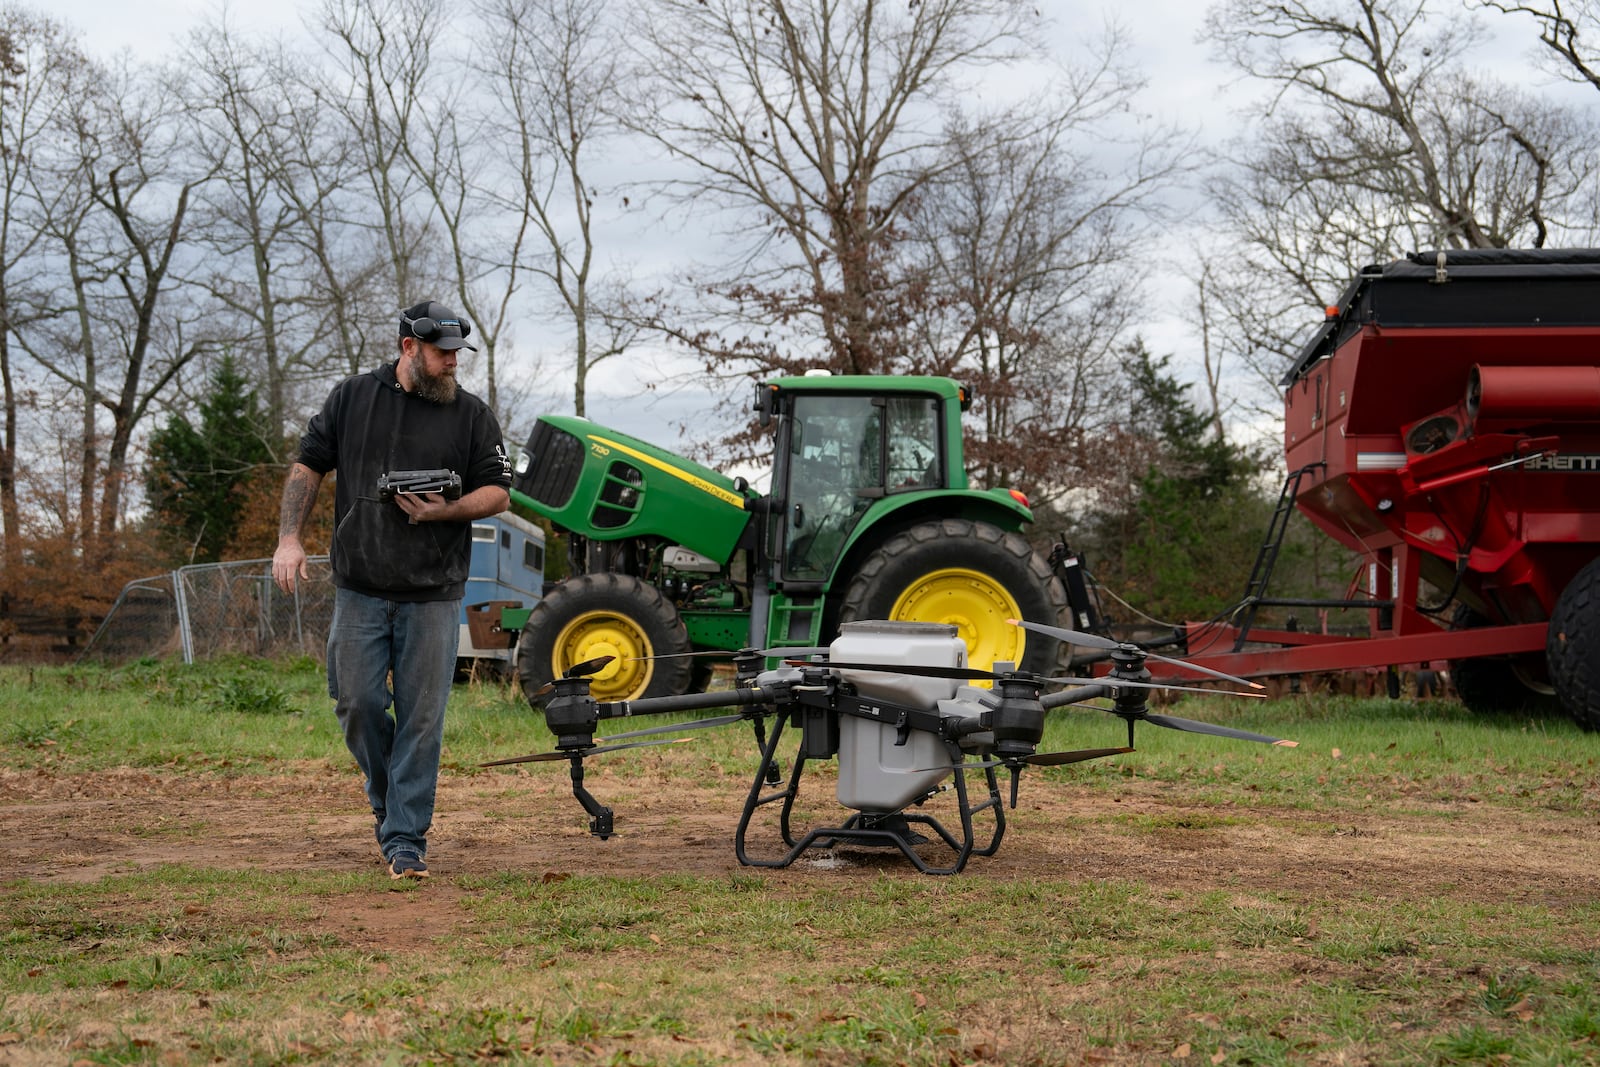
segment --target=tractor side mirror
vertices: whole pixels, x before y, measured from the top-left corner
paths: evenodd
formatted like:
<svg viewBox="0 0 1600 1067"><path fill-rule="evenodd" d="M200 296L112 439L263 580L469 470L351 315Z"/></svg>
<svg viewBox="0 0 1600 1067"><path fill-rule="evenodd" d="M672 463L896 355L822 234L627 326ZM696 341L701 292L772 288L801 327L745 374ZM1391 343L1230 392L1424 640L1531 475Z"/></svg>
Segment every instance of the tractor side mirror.
<svg viewBox="0 0 1600 1067"><path fill-rule="evenodd" d="M771 424L773 416L773 400L777 389L764 383L758 383L755 407L758 414L758 423L760 427L765 428Z"/></svg>

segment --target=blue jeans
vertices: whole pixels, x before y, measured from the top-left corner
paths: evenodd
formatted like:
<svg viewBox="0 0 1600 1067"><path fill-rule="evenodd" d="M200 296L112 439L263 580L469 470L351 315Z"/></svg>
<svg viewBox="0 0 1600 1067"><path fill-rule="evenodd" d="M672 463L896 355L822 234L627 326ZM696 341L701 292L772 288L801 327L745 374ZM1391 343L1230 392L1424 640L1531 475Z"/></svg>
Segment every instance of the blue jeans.
<svg viewBox="0 0 1600 1067"><path fill-rule="evenodd" d="M414 603L387 601L340 588L337 592L328 645L328 684L348 748L366 777L366 790L375 816L379 842L386 859L403 850L423 855L433 814L445 716L459 642L459 600Z"/></svg>

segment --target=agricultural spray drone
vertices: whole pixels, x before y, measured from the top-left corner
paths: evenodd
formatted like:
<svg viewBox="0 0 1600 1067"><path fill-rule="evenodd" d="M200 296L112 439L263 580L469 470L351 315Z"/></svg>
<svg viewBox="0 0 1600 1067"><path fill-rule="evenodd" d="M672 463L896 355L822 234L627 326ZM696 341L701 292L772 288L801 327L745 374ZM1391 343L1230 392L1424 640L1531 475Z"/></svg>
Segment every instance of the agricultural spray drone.
<svg viewBox="0 0 1600 1067"><path fill-rule="evenodd" d="M1110 673L1094 680L1045 678L1000 664L992 672L966 666L967 649L953 626L905 622L848 623L829 647L748 649L735 655L736 678L732 690L610 702L595 701L590 694L591 678L612 663L606 656L574 665L543 692L545 721L556 737L556 750L492 761L483 766L567 760L575 796L590 817L590 832L603 840L614 835L614 814L584 787L585 759L626 749L688 740L667 735L746 722L752 724L760 759L734 834L737 859L746 866L785 867L808 851L844 845L897 848L924 874L956 874L973 855L993 856L1007 828L998 770L1010 771L1010 807L1016 805L1022 770L1029 766L1056 766L1132 752L1137 723L1283 746L1296 742L1152 712L1145 699L1150 689L1187 689L1152 683L1145 660L1163 658L1132 644L1036 623L1015 623L1049 637L1106 650L1114 664ZM1103 709L1127 722L1127 746L1039 753L1047 712L1052 709L1109 698ZM796 832L790 821L807 762L838 758L837 799L851 814L841 825ZM594 731L607 719L738 707L737 713L684 721L597 738ZM768 805L777 805L776 827L784 848L757 857L746 848L752 819ZM959 828L912 808L953 787ZM800 735L792 769L785 780L776 751L787 727L798 727ZM942 846L951 854L943 865L930 864L917 850ZM1178 661L1167 662L1248 687L1256 684ZM967 775L981 772L983 784L976 799ZM1062 682L1071 687L1047 694L1046 688ZM766 668L769 658L785 661L781 667ZM992 689L963 683L992 682Z"/></svg>

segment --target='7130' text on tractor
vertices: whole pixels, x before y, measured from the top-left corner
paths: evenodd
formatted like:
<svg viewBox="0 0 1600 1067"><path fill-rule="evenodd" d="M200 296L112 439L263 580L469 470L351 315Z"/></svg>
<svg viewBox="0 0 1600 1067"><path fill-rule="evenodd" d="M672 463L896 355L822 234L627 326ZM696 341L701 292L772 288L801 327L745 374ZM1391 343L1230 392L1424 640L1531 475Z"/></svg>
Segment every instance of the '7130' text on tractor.
<svg viewBox="0 0 1600 1067"><path fill-rule="evenodd" d="M870 619L955 625L978 669L1006 663L1044 675L1065 673L1069 646L1007 623L1011 618L1052 625L1068 619L1068 585L1082 581L1075 559L1059 548L1047 561L1021 533L1032 517L1023 494L1008 489L971 489L964 465L960 416L969 399L962 385L945 377L805 376L763 382L757 389L756 414L773 439L770 492L762 495L749 484L580 417L544 416L537 421L513 477L513 507L542 516L568 535L570 576L547 589L523 625L517 656L519 677L530 694L578 663L613 656L591 685L600 700L628 700L687 692L707 683L716 660L704 654L774 644L813 646L829 643L844 623Z"/></svg>

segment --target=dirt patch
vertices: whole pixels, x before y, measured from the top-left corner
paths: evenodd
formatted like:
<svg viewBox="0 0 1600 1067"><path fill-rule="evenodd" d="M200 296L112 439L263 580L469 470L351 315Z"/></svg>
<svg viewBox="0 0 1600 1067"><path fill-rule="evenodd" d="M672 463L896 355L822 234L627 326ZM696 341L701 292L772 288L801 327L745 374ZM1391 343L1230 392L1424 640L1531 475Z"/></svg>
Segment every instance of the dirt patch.
<svg viewBox="0 0 1600 1067"><path fill-rule="evenodd" d="M1195 803L1180 787L1134 779L1116 796L1059 782L1029 782L996 856L972 858L963 878L1132 880L1179 892L1268 890L1290 896L1358 895L1376 900L1434 898L1551 904L1600 898L1600 838L1589 819L1463 802L1420 812L1316 812L1256 805L1247 812ZM117 770L91 775L60 775L50 771L0 772L0 816L6 827L8 876L47 882L85 881L163 864L230 870L382 871L356 771L309 765L271 776ZM444 773L428 860L435 875L426 907L396 893L332 909L319 921L357 943L381 943L401 929L414 938L447 935L458 912L446 906L452 879L469 875L732 875L746 870L735 856L734 834L747 783L733 778L699 782L654 766L618 763L590 770L586 784L617 811L617 837L593 839L561 765L505 774ZM915 868L893 850L843 849L810 853L774 878L916 877ZM809 782L794 827L835 824L849 813L832 802L831 781L822 775ZM782 854L772 819L758 817L747 842L752 856ZM951 803L935 800L928 811L955 826ZM924 846L929 863L948 863L948 852Z"/></svg>

